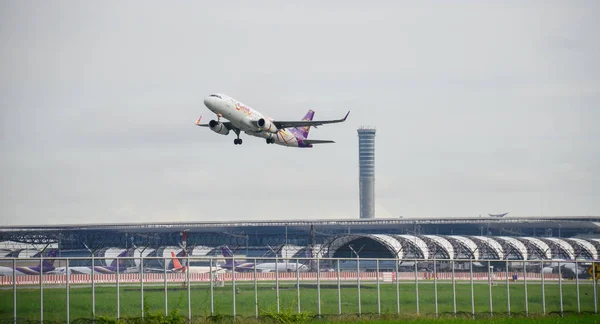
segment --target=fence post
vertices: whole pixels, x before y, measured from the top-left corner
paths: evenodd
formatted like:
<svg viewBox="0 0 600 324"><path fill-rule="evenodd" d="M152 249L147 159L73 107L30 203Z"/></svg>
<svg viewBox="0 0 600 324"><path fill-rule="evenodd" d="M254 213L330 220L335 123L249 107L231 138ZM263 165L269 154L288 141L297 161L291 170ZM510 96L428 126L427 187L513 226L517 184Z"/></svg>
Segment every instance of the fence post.
<svg viewBox="0 0 600 324"><path fill-rule="evenodd" d="M16 276L16 259L13 258L12 262L13 264L12 282L13 290L13 314L14 324L18 323L17 322L17 295Z"/></svg>
<svg viewBox="0 0 600 324"><path fill-rule="evenodd" d="M191 305L191 292L190 273L190 260L189 253L186 253L187 258L187 262L186 266L187 266L186 270L187 277L186 275L187 285L187 292L188 312L188 316L189 322L190 324L192 320Z"/></svg>
<svg viewBox="0 0 600 324"><path fill-rule="evenodd" d="M361 316L361 300L360 273L360 266L359 257L357 253L357 259L356 257L357 263L357 287L358 305L358 315Z"/></svg>
<svg viewBox="0 0 600 324"><path fill-rule="evenodd" d="M66 285L66 319L67 317L66 322L70 324L70 287L69 278L70 280L69 261L67 257L66 261L65 274L66 281L65 279Z"/></svg>
<svg viewBox="0 0 600 324"><path fill-rule="evenodd" d="M141 314L142 320L144 317L144 285L143 278L144 280L143 260L143 249L140 253L140 286L141 306Z"/></svg>
<svg viewBox="0 0 600 324"><path fill-rule="evenodd" d="M510 293L509 274L509 263L507 258L505 261L505 266L506 276L505 281L506 279L507 298L507 310L509 317L511 313L511 310L510 305L511 307L510 298Z"/></svg>
<svg viewBox="0 0 600 324"><path fill-rule="evenodd" d="M419 314L419 299L418 280L418 268L417 264L418 262L415 258L414 264L414 268L415 288L416 306L416 313Z"/></svg>
<svg viewBox="0 0 600 324"><path fill-rule="evenodd" d="M231 274L232 276L231 283L232 281L232 307L233 317L235 321L236 313L236 295L235 276L236 272L235 271L235 258L233 254L232 255L232 261L234 272L233 270ZM256 267L256 264L253 266Z"/></svg>
<svg viewBox="0 0 600 324"><path fill-rule="evenodd" d="M453 313L456 318L457 313L456 296L456 290L455 271L455 262L456 261L452 260L452 284L453 302Z"/></svg>
<svg viewBox="0 0 600 324"><path fill-rule="evenodd" d="M257 271L256 267L257 263L257 259L255 257L254 262L254 267L253 271L254 277L254 289L255 309L255 318L258 318L259 316L258 298L257 285Z"/></svg>
<svg viewBox="0 0 600 324"><path fill-rule="evenodd" d="M342 314L341 303L341 281L340 266L339 257L337 260L337 270L338 296L338 315L340 315Z"/></svg>
<svg viewBox="0 0 600 324"><path fill-rule="evenodd" d="M43 294L43 253L44 252L40 253L40 278L39 276L40 282L39 281L40 287L40 322L43 323L44 319L44 314L43 309L44 305Z"/></svg>
<svg viewBox="0 0 600 324"><path fill-rule="evenodd" d="M542 289L542 311L545 316L546 314L546 310L545 291L545 274L543 271L543 261L541 261L540 264L541 283ZM579 296L576 297L579 298ZM578 291L578 286L577 289Z"/></svg>
<svg viewBox="0 0 600 324"><path fill-rule="evenodd" d="M317 289L318 315L320 318L321 314L321 299L320 280L320 261L317 257L316 264L317 262Z"/></svg>
<svg viewBox="0 0 600 324"><path fill-rule="evenodd" d="M216 269L214 274L213 271L213 258L211 257L209 263L210 261L209 267L210 265L209 287L210 286L209 290L210 300L210 313L212 317L214 314L214 279L216 275L217 277L216 271L217 273Z"/></svg>
<svg viewBox="0 0 600 324"><path fill-rule="evenodd" d="M91 276L92 294L92 318L94 321L95 317L95 257L94 252L92 252L91 257L92 264L91 269Z"/></svg>
<svg viewBox="0 0 600 324"><path fill-rule="evenodd" d="M525 311L527 317L529 314L528 295L527 275L527 265L525 260L523 261L524 285L524 289L525 307Z"/></svg>
<svg viewBox="0 0 600 324"><path fill-rule="evenodd" d="M579 315L581 312L580 306L580 302L579 277L578 270L579 272L578 262L576 258L575 260L575 277L576 283L577 307L577 311ZM592 264L593 266L593 261Z"/></svg>
<svg viewBox="0 0 600 324"><path fill-rule="evenodd" d="M380 276L379 259L377 259L376 262L376 280L377 294L377 298L378 314L381 315L381 303L380 284Z"/></svg>
<svg viewBox="0 0 600 324"><path fill-rule="evenodd" d="M299 269L298 265L299 261L300 260L296 259L296 280L297 298L297 312L300 313L301 313L300 299L300 286ZM310 266L310 259L309 261L308 260Z"/></svg>
<svg viewBox="0 0 600 324"><path fill-rule="evenodd" d="M434 254L433 265L434 285L434 295L435 313L435 317L437 318L439 313L438 304L438 300L437 281L437 268L435 256Z"/></svg>
<svg viewBox="0 0 600 324"><path fill-rule="evenodd" d="M397 313L400 314L400 301L399 282L399 276L398 269L399 259L395 259L395 272L396 290L396 297L397 309Z"/></svg>
<svg viewBox="0 0 600 324"><path fill-rule="evenodd" d="M163 274L164 284L164 304L165 316L168 316L168 292L167 273L167 260L165 257L163 260L163 266L164 264L163 270L164 270Z"/></svg>
<svg viewBox="0 0 600 324"><path fill-rule="evenodd" d="M592 270L593 276L592 281L593 279L594 297L594 313L597 314L598 312L598 305L597 282L597 277L596 262L592 262Z"/></svg>
<svg viewBox="0 0 600 324"><path fill-rule="evenodd" d="M561 318L563 315L563 299L562 280L562 271L560 263L560 261L558 262L559 272L559 292L560 306L560 310Z"/></svg>
<svg viewBox="0 0 600 324"><path fill-rule="evenodd" d="M116 275L116 301L117 319L121 318L120 317L120 263L118 255L116 258L117 262Z"/></svg>
<svg viewBox="0 0 600 324"><path fill-rule="evenodd" d="M279 281L279 275L278 256L278 251L276 251L275 254L275 261L276 289L276 304L277 312L279 315L280 311L280 300Z"/></svg>
<svg viewBox="0 0 600 324"><path fill-rule="evenodd" d="M471 299L471 304L472 314L472 318L475 318L474 296L473 277L473 261L471 258L470 263L470 281Z"/></svg>
<svg viewBox="0 0 600 324"><path fill-rule="evenodd" d="M491 263L492 262L488 261L488 278L489 296L489 300L490 316L493 316L493 310L492 283L492 277L494 274L491 268Z"/></svg>

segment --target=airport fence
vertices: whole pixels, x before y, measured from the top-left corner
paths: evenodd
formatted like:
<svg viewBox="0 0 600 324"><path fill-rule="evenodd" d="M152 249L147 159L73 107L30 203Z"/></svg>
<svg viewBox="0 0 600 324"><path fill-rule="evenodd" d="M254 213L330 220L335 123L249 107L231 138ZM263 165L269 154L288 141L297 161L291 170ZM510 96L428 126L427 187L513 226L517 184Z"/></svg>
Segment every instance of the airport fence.
<svg viewBox="0 0 600 324"><path fill-rule="evenodd" d="M440 259L298 258L283 260L279 258L261 258L247 259L194 257L182 257L183 266L191 265L186 271L177 272L167 267L172 258L147 257L141 258L128 257L116 258L117 265L126 260L136 266L110 268L96 264L106 264L114 258L53 258L65 267L43 270L43 258L28 258L29 265L34 260L42 270L39 274L26 274L36 270L34 266L20 267L23 259L5 258L0 261L12 263L12 275L6 272L0 279L0 318L9 318L11 309L13 319L49 320L71 322L72 318L91 317L123 318L128 316L145 317L149 313L164 312L165 316L174 311L181 313L190 321L199 317L229 316L260 317L268 313L292 312L320 316L337 316L345 314L427 314L435 317L467 315L474 318L479 314L520 314L526 316L533 314L598 313L598 287L597 280L600 276L600 266L593 260L500 260ZM70 266L72 261L91 260L92 267ZM162 262L162 269L146 267L146 263L153 260ZM233 273L228 265L237 264ZM193 266L202 262L209 266Z"/></svg>

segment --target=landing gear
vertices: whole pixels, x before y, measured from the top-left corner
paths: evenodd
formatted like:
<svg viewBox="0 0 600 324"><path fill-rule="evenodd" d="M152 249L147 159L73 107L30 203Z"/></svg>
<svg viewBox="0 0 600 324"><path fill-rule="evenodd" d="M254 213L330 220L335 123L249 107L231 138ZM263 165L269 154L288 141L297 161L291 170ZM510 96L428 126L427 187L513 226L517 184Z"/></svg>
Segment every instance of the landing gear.
<svg viewBox="0 0 600 324"><path fill-rule="evenodd" d="M273 138L267 138L266 141L267 144L271 144L275 143L275 139Z"/></svg>
<svg viewBox="0 0 600 324"><path fill-rule="evenodd" d="M236 132L237 137L238 138L234 139L234 144L237 145L241 145L243 143L242 139L239 138L240 132L240 130L236 129L234 129L235 134Z"/></svg>

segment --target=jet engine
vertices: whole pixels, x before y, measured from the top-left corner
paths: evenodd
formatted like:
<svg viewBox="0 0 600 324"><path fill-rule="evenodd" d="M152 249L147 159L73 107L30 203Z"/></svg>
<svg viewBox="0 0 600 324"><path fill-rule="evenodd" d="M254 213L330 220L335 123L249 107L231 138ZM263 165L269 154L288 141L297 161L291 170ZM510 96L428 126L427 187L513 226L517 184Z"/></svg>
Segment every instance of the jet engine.
<svg viewBox="0 0 600 324"><path fill-rule="evenodd" d="M258 127L262 128L261 129L261 130L272 133L276 133L278 130L276 126L268 120L264 119L265 118L260 118L257 122Z"/></svg>
<svg viewBox="0 0 600 324"><path fill-rule="evenodd" d="M229 134L229 130L223 123L213 120L212 119L209 123L209 126L211 130L219 134L223 135L227 135Z"/></svg>

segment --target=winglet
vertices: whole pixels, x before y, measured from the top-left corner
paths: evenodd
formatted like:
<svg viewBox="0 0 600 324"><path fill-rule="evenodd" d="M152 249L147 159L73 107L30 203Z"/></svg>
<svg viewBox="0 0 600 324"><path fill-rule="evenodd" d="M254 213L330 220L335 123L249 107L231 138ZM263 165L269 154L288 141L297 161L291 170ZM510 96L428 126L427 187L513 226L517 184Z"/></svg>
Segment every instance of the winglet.
<svg viewBox="0 0 600 324"><path fill-rule="evenodd" d="M350 113L350 112L349 110L343 119L343 121L345 121Z"/></svg>
<svg viewBox="0 0 600 324"><path fill-rule="evenodd" d="M200 123L202 116L200 116L195 123L196 125L200 125Z"/></svg>

